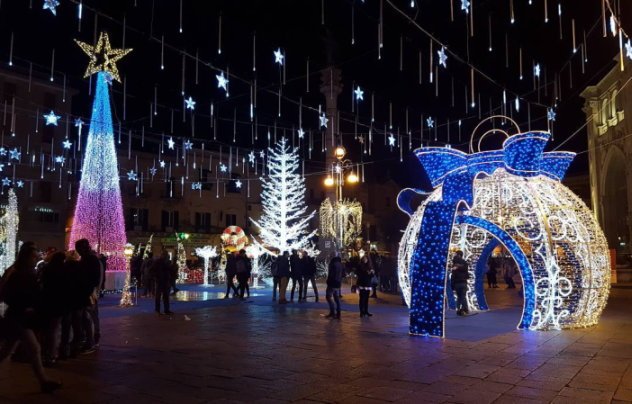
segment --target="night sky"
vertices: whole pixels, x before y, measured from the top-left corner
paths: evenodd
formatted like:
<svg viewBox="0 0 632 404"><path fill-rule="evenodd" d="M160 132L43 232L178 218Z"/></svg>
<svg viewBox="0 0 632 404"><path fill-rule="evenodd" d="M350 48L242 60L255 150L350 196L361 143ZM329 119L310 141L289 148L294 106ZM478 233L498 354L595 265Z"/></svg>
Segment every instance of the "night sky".
<svg viewBox="0 0 632 404"><path fill-rule="evenodd" d="M549 23L544 24L544 0L514 0L515 23L510 23L510 1L474 1L474 37L468 37L469 15L460 9L461 0L454 0L453 23L449 1L417 1L412 9L409 0L396 0L383 2L384 45L378 61L379 1L290 0L274 1L182 1L182 33L180 33L180 1L132 0L109 2L84 0L80 33L77 1L62 0L55 16L42 8L42 0L12 0L0 4L0 58L4 64L9 58L11 33L14 33L13 57L15 70L24 71L32 61L35 75L49 77L52 51L54 47L56 81L65 73L69 84L80 92L73 100L73 114L89 117L88 80L82 78L88 59L73 42L74 38L93 44L95 31L95 9L98 13L96 32L108 31L113 47L122 47L124 18L125 22L125 46L135 49L118 64L127 82L127 111L123 127L138 133L144 125L147 137L160 141L161 133L171 134L171 109L176 117L173 136L192 136L190 112L182 123L182 51L193 57L199 53L198 84L195 83L196 63L192 57L186 59L185 96L195 98L195 144L206 140L206 149L217 149L221 145L260 149L267 146L265 132L276 125L278 136L298 128L298 100L303 97L303 128L315 134L315 149L307 169L317 172L324 170L324 156L321 152L317 110L326 101L319 91L320 70L333 63L342 70L344 89L339 99L342 140L355 161L368 161L366 179L392 177L402 186L426 186L419 164L412 158L405 138L403 163L398 150L384 146L384 123L389 123L389 101L392 105L393 133L405 133L405 109L409 109L409 126L415 147L419 147L421 114L433 117L439 128L422 136L434 146L448 143L447 119L450 123L450 144L466 151L471 130L479 121L478 107L466 109L465 86L469 86L470 72L466 59L492 79L493 83L476 74L475 91L481 98L483 118L489 115L489 98L496 109L501 105L503 88L507 90L508 105L512 105L516 94L521 96L521 111L512 115L526 131L528 116L527 102L531 103L531 129L546 129L546 107L554 105L553 78L561 78L561 99L558 104L554 146L576 131L585 120L580 93L587 85L596 83L615 63L618 46L616 39L602 37L600 0L562 0L562 40L560 36L556 1L548 0ZM439 67L439 96L435 96L435 85L429 83L429 38L394 8L398 8L455 54L448 54L447 68ZM362 155L360 144L354 138L356 116L359 123L358 134L366 134L371 116L371 92L375 98L375 130L372 156ZM252 144L249 113L251 81L257 78L257 115L259 140ZM282 90L281 118L278 113L279 66L274 63L273 51L279 46L286 56L286 80ZM583 75L580 52L573 57L571 19L575 18L577 46L587 37L587 61ZM113 111L115 121L123 118L122 84L114 84ZM217 88L215 74L230 68L230 98ZM564 148L583 153L587 146L585 130L581 130ZM352 113L352 83L364 89L364 99ZM220 124L215 143L208 113L212 102ZM587 173L586 153L581 154L571 168L572 173ZM157 87L158 112L150 129L149 109ZM538 91L533 88L533 62L543 67ZM518 55L522 46L524 80L519 80ZM218 54L218 16L222 15L221 50ZM423 84L419 84L418 52L422 55ZM165 39L164 70L160 70L162 35ZM256 72L253 72L253 34L256 34ZM310 61L309 94L306 90L306 60ZM505 65L505 33L508 39L509 69ZM233 117L236 110L237 141L233 143ZM439 44L432 45L435 66ZM491 21L492 52L488 51ZM355 42L352 46L352 11ZM498 146L499 138L485 146ZM403 46L400 72L400 39ZM457 122L462 121L460 140ZM452 107L452 79L455 87Z"/></svg>

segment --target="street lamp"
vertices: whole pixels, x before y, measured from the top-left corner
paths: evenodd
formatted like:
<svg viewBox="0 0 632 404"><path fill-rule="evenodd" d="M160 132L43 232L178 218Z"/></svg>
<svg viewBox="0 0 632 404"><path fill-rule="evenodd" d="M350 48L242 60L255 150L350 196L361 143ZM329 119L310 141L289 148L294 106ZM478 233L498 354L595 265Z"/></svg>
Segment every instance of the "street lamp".
<svg viewBox="0 0 632 404"><path fill-rule="evenodd" d="M127 243L124 247L124 253L126 260L126 276L125 283L120 302L120 306L125 307L133 306L133 302L131 298L130 288L131 280L131 259L134 253L135 247L131 243Z"/></svg>
<svg viewBox="0 0 632 404"><path fill-rule="evenodd" d="M330 171L324 181L326 187L336 187L336 197L333 202L328 198L321 204L320 213L320 222L321 234L325 237L330 237L334 239L338 248L343 248L355 239L359 234L361 230L362 212L362 205L357 201L343 199L342 192L344 184L357 184L360 180L358 175L351 160L345 159L346 153L346 149L341 145L334 148L334 155L337 161L332 164Z"/></svg>

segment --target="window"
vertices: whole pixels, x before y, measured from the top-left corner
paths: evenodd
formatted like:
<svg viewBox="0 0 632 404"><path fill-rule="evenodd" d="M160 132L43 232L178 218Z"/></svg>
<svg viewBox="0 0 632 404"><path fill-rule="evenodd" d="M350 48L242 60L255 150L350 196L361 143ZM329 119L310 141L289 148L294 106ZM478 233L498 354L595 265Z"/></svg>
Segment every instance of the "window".
<svg viewBox="0 0 632 404"><path fill-rule="evenodd" d="M59 213L52 210L52 209L45 207L41 207L37 206L32 210L34 217L35 221L40 223L59 224Z"/></svg>
<svg viewBox="0 0 632 404"><path fill-rule="evenodd" d="M209 233L211 230L211 213L203 212L195 212L195 231L198 232Z"/></svg>
<svg viewBox="0 0 632 404"><path fill-rule="evenodd" d="M139 230L146 231L148 228L148 209L136 208L129 208L128 211L126 227L130 230Z"/></svg>
<svg viewBox="0 0 632 404"><path fill-rule="evenodd" d="M168 231L177 231L179 224L179 211L164 211L163 209L161 216L161 228L163 232Z"/></svg>
<svg viewBox="0 0 632 404"><path fill-rule="evenodd" d="M204 190L212 190L213 184L209 179L212 178L211 175L211 171L200 167L198 170L198 181L201 182L203 191Z"/></svg>
<svg viewBox="0 0 632 404"><path fill-rule="evenodd" d="M13 99L13 98L16 94L17 88L15 83L4 82L3 87L2 100L7 102L8 103L12 103Z"/></svg>
<svg viewBox="0 0 632 404"><path fill-rule="evenodd" d="M237 221L236 214L227 214L225 215L226 223L226 227L231 226L235 226L237 225Z"/></svg>

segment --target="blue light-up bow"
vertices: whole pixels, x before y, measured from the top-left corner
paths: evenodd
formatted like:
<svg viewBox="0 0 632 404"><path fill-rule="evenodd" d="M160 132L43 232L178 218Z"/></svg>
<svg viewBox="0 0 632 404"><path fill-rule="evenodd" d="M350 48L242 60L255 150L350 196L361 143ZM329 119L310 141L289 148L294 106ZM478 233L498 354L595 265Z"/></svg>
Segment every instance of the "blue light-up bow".
<svg viewBox="0 0 632 404"><path fill-rule="evenodd" d="M442 185L455 188L457 192L444 192L443 197L445 202L452 202L452 198L465 201L471 204L471 180L481 173L490 175L499 168L503 168L512 174L524 177L530 177L544 175L556 180L562 179L574 157L576 153L568 152L544 152L545 147L550 138L550 133L537 131L518 134L510 137L504 141L502 150L487 151L470 154L452 148L426 147L415 150L415 154L424 168L434 188ZM412 198L411 193L422 193L413 189L404 189L398 197L399 208L411 216L413 212L409 203Z"/></svg>

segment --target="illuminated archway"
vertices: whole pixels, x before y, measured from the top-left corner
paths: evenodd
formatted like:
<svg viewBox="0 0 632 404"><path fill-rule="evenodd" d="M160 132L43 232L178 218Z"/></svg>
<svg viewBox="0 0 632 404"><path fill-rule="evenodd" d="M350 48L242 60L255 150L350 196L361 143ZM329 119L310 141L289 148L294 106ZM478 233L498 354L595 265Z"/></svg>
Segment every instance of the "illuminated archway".
<svg viewBox="0 0 632 404"><path fill-rule="evenodd" d="M412 216L400 245L399 265L400 283L410 310L410 333L437 336L444 336L444 303L451 242L459 231L474 253L470 265L474 275L483 271L481 259L487 247L494 239L503 244L516 260L524 283L524 308L519 327L537 330L560 329L595 325L605 305L609 289L609 258L604 236L585 204L559 181L574 156L570 153L544 153L543 149L550 135L544 132L532 132L511 136L503 143L503 150L467 154L450 148L422 148L415 151L436 189L415 212L405 205L410 198L403 194L399 206ZM482 293L482 276L474 277L468 295L478 301Z"/></svg>

